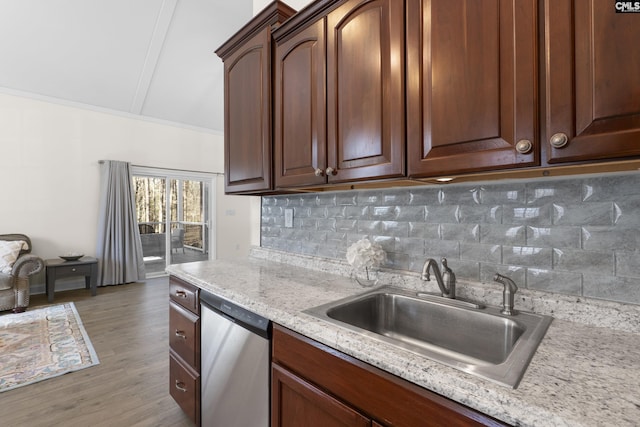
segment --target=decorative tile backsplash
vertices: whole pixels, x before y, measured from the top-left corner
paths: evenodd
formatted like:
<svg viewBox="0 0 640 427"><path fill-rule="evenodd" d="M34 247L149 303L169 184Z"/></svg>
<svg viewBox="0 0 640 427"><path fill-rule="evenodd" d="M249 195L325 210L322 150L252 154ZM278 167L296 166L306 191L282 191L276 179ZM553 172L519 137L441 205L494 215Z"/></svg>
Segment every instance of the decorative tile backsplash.
<svg viewBox="0 0 640 427"><path fill-rule="evenodd" d="M618 174L494 182L452 184L391 189L271 196L262 198L261 246L290 252L344 260L347 248L355 241L367 237L381 244L389 256L385 267L400 270L420 271L426 258L446 258L458 278L486 282L491 281L496 272L507 275L522 287L565 294L640 304L640 172ZM294 208L293 228L285 228L284 208Z"/></svg>

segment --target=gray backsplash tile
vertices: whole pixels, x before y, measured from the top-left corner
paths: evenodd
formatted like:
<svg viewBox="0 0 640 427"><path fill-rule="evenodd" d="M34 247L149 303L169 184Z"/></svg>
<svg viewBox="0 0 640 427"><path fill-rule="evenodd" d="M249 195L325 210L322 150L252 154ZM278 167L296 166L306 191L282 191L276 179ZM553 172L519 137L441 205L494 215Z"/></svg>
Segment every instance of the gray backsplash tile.
<svg viewBox="0 0 640 427"><path fill-rule="evenodd" d="M526 227L522 225L508 225L480 224L480 243L488 244L526 245Z"/></svg>
<svg viewBox="0 0 640 427"><path fill-rule="evenodd" d="M433 224L421 222L409 222L409 237L418 237L428 239L438 239L441 237L440 232L440 224Z"/></svg>
<svg viewBox="0 0 640 427"><path fill-rule="evenodd" d="M640 196L635 196L633 197L626 197L614 203L613 219L615 224L619 226L636 227L640 227Z"/></svg>
<svg viewBox="0 0 640 427"><path fill-rule="evenodd" d="M551 268L552 264L552 248L545 248L525 246L503 246L502 263L510 265L515 265L531 267L536 267Z"/></svg>
<svg viewBox="0 0 640 427"><path fill-rule="evenodd" d="M558 201L553 204L553 225L597 225L608 226L613 225L613 202L604 202L573 204L567 204L563 201Z"/></svg>
<svg viewBox="0 0 640 427"><path fill-rule="evenodd" d="M474 223L497 224L502 223L503 213L502 205L460 205L458 215L460 223Z"/></svg>
<svg viewBox="0 0 640 427"><path fill-rule="evenodd" d="M472 260L482 262L487 262L496 264L500 264L502 261L502 245L496 245L473 243L460 243L460 258L463 260Z"/></svg>
<svg viewBox="0 0 640 427"><path fill-rule="evenodd" d="M527 268L526 281L527 288L573 295L581 295L582 289L582 274L580 273L554 271L549 269Z"/></svg>
<svg viewBox="0 0 640 427"><path fill-rule="evenodd" d="M477 224L441 224L441 235L443 240L466 242L479 242L479 230L480 226Z"/></svg>
<svg viewBox="0 0 640 427"><path fill-rule="evenodd" d="M524 224L544 226L545 225L552 225L552 208L551 204L545 204L538 206L529 205L525 206L505 206L502 221L503 224Z"/></svg>
<svg viewBox="0 0 640 427"><path fill-rule="evenodd" d="M604 250L617 251L632 251L639 247L640 241L640 231L636 228L631 228L615 226L615 227L588 226L582 228L582 244L584 249L589 250L596 250L600 251Z"/></svg>
<svg viewBox="0 0 640 427"><path fill-rule="evenodd" d="M510 276L520 286L544 291L640 304L640 172L606 175L495 182L453 184L380 190L351 191L262 197L262 246L296 253L344 260L347 247L364 236L377 241L388 251L387 268L420 272L425 259L447 257L458 279L492 282L496 272ZM294 207L294 228L284 228L284 207Z"/></svg>
<svg viewBox="0 0 640 427"><path fill-rule="evenodd" d="M632 252L622 251L615 253L616 257L616 274L620 276L632 278L636 278L636 279L640 277L640 250L636 249L636 250Z"/></svg>
<svg viewBox="0 0 640 427"><path fill-rule="evenodd" d="M565 271L578 271L584 274L590 274L613 275L614 269L614 254L611 252L602 252L579 250L577 249L553 248L553 263L554 269Z"/></svg>
<svg viewBox="0 0 640 427"><path fill-rule="evenodd" d="M584 296L621 302L640 304L640 282L636 279L631 279L622 277L591 275L585 275L584 279Z"/></svg>
<svg viewBox="0 0 640 427"><path fill-rule="evenodd" d="M408 204L412 205L425 206L434 205L439 203L438 199L439 191L439 187L413 187L408 190L409 195L409 199Z"/></svg>
<svg viewBox="0 0 640 427"><path fill-rule="evenodd" d="M584 179L583 184L583 201L600 201L623 200L631 196L639 196L638 183L639 181L637 172L629 172L616 175L608 175L596 176Z"/></svg>
<svg viewBox="0 0 640 427"><path fill-rule="evenodd" d="M537 204L548 202L552 202L559 199L565 203L576 204L582 202L582 190L583 186L581 180L571 180L567 179L562 181L554 181L548 182L543 180L527 184L526 193L526 205Z"/></svg>
<svg viewBox="0 0 640 427"><path fill-rule="evenodd" d="M528 226L526 232L526 242L528 246L546 247L559 248L573 248L577 249L581 247L581 228L577 227L558 226L554 227L548 226L543 227L535 226Z"/></svg>

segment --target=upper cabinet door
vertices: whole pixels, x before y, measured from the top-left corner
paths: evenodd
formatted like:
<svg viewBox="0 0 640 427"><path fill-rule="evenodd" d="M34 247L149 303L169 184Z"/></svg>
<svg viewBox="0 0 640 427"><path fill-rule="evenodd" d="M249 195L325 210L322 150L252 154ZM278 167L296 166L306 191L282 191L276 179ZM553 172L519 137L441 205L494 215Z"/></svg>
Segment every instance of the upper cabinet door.
<svg viewBox="0 0 640 427"><path fill-rule="evenodd" d="M240 30L215 51L224 62L224 106L225 110L224 135L225 193L252 193L259 194L272 189L272 55L271 32L273 26L283 22L297 12L280 1L273 1Z"/></svg>
<svg viewBox="0 0 640 427"><path fill-rule="evenodd" d="M549 163L611 158L640 155L640 54L638 48L640 37L640 16L636 13L616 13L616 2L603 0L546 0L544 7L545 33L545 125L543 129Z"/></svg>
<svg viewBox="0 0 640 427"><path fill-rule="evenodd" d="M408 176L419 177L535 165L539 162L539 146L537 134L537 0L408 0L407 15L407 140Z"/></svg>
<svg viewBox="0 0 640 427"><path fill-rule="evenodd" d="M349 0L328 14L327 21L327 134L328 144L327 167L329 182L351 181L373 178L404 176L405 125L404 104L404 0Z"/></svg>
<svg viewBox="0 0 640 427"><path fill-rule="evenodd" d="M245 192L271 189L271 112L270 29L265 29L246 42L244 46L224 61L225 90L225 192Z"/></svg>
<svg viewBox="0 0 640 427"><path fill-rule="evenodd" d="M326 167L326 121L325 72L326 68L325 57L325 36L324 19L321 19L275 47L275 107L274 118L275 178L276 188L326 183L325 173Z"/></svg>

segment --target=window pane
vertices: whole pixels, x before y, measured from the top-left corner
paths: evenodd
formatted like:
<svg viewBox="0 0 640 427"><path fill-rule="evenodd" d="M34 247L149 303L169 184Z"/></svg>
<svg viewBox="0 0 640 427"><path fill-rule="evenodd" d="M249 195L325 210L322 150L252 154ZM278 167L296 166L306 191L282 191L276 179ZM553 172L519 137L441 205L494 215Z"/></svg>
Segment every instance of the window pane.
<svg viewBox="0 0 640 427"><path fill-rule="evenodd" d="M165 187L166 183L165 179L161 178L146 177L134 176L133 178L135 191L137 220L140 225L140 230L143 234L164 232L164 224L165 218L164 214L165 198Z"/></svg>

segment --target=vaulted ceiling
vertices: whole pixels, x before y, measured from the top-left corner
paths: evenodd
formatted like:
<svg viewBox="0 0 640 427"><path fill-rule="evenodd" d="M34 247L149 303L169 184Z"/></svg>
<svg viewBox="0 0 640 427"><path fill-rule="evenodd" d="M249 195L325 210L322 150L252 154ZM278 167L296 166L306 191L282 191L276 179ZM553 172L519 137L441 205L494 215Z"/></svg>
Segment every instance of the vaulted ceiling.
<svg viewBox="0 0 640 427"><path fill-rule="evenodd" d="M223 91L222 62L213 52L252 17L252 0L0 0L0 91L34 96L173 122L214 131L223 131Z"/></svg>

